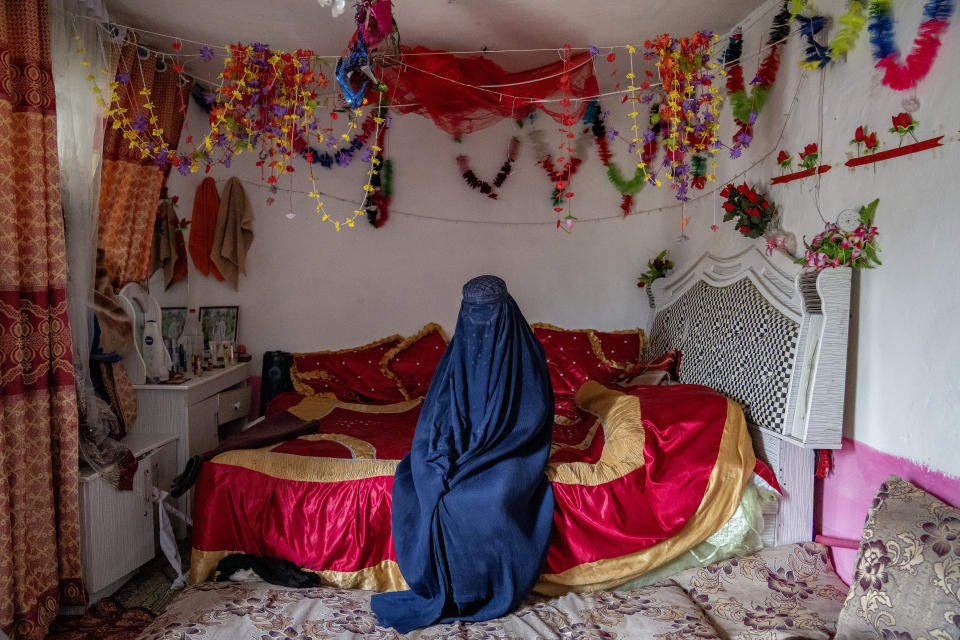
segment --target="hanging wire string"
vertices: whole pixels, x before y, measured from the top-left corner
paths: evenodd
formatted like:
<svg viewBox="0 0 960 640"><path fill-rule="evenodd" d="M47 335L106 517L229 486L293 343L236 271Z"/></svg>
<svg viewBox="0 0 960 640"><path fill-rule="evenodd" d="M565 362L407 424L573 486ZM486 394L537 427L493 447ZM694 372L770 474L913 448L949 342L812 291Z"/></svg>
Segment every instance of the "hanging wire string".
<svg viewBox="0 0 960 640"><path fill-rule="evenodd" d="M556 48L532 48L530 49L509 49L493 50L422 52L402 52L400 59L390 58L403 66L404 70L409 69L432 76L445 81L472 89L533 104L559 102L564 98L532 98L507 94L494 89L535 83L553 78L560 74L553 74L531 80L500 85L472 85L421 69L402 60L409 56L448 54L454 55L469 54L553 52L561 52ZM110 26L127 30L195 44L229 52L227 47L130 26L110 22ZM758 50L756 54L741 59L741 62L761 57L765 51L790 39L800 33L799 28L779 41L767 43ZM138 46L163 58L198 58L201 54L172 54L137 43ZM627 94L630 90L616 90L589 96L571 97L570 99L579 102ZM737 29L744 29L760 20L776 7L775 3L759 14L749 23L743 22L719 39L726 38ZM109 39L108 25L92 17L64 11L63 13L77 18L96 22L107 34ZM207 79L184 71L180 74L202 85L216 87L216 82L212 83ZM613 51L617 49L625 49L626 45L606 45L595 49ZM314 55L315 59L338 60L340 56ZM400 105L390 105L396 108L406 108L420 106L419 102ZM590 48L572 47L571 51L586 51ZM660 82L651 84L648 90L661 86ZM728 63L723 66L729 66L735 63Z"/></svg>
<svg viewBox="0 0 960 640"><path fill-rule="evenodd" d="M528 49L512 49L465 51L419 52L403 52L398 62L401 66L401 71L411 70L433 76L451 83L505 97L530 103L558 102L564 98L530 98L506 94L495 89L523 85L550 79L559 74L552 74L538 79L500 85L471 85L418 68L402 60L406 56L448 54L452 55L502 53L561 52L555 48L532 48ZM458 219L414 213L392 209L391 213L409 217L448 222L486 225L541 226L554 225L556 221L498 221L471 219ZM777 140L773 147L755 162L728 179L727 183L735 181L766 160L778 149L797 102L804 76L801 76L792 102ZM191 43L229 52L227 47L130 26L111 23L112 26L135 32ZM738 29L746 29L761 20L776 8L776 3L771 3L769 7L752 18L740 23L721 38L725 38ZM799 28L778 41L765 43L755 54L740 60L741 62L762 56L766 50L785 42L799 33ZM614 90L590 96L570 97L576 101L588 101L610 96L627 94L630 90ZM115 39L108 29L108 25L95 18L63 11L76 19L95 21L110 41ZM137 43L142 48L164 58L197 58L201 54L173 54L153 49ZM647 214L671 210L685 203L679 203L635 211L631 215ZM623 214L617 214L580 219L578 224L623 219ZM346 203L355 203L355 199L340 197L326 192L312 191L327 198ZM715 196L720 189L719 183L712 190L692 198L687 202L695 202L707 197ZM202 84L217 86L208 80L182 71L182 75ZM593 48L603 50L626 49L625 44ZM264 188L261 181L241 179L242 182ZM339 56L314 55L318 59L336 60ZM288 192L307 195L311 192L290 188ZM394 108L415 107L418 103L400 105L389 105ZM821 73L820 101L822 107L823 93L823 76ZM819 133L822 149L822 108ZM584 51L590 49L574 47L570 51ZM818 175L817 193L819 214L819 179ZM661 82L650 85L650 89L661 86ZM335 93L321 98L337 97ZM727 63L722 66L729 66L735 63ZM592 62L592 58L583 63Z"/></svg>
<svg viewBox="0 0 960 640"><path fill-rule="evenodd" d="M815 194L815 204L817 212L822 221L826 224L827 220L823 216L820 204L820 194L822 173L820 171L820 167L823 163L824 152L823 149L823 117L824 119L823 107L825 87L825 68L820 68L820 75L818 105L818 145L817 149L818 155L818 161L816 175L816 180L814 188Z"/></svg>

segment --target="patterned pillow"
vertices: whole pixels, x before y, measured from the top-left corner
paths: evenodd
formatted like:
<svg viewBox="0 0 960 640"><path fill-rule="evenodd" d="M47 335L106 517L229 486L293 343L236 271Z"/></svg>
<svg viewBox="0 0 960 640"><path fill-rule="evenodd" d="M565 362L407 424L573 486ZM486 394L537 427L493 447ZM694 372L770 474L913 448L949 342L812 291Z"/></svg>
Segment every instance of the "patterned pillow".
<svg viewBox="0 0 960 640"><path fill-rule="evenodd" d="M640 329L617 332L599 332L591 330L567 330L548 324L536 323L531 325L537 338L544 348L555 399L555 421L559 424L578 424L586 415L578 409L574 401L575 393L586 380L595 380L603 384L611 383L629 376L635 372L646 344L645 333Z"/></svg>
<svg viewBox="0 0 960 640"><path fill-rule="evenodd" d="M870 508L862 535L854 578L839 618L836 639L889 638L908 640L915 638L960 639L960 510L951 507L899 477L891 475L882 485Z"/></svg>
<svg viewBox="0 0 960 640"><path fill-rule="evenodd" d="M291 377L294 388L300 395L313 395L321 393L333 393L339 399L346 402L375 403L389 403L400 402L406 399L394 380L383 373L379 365L384 355L403 340L402 336L394 335L361 347L332 351L323 351L307 353L294 353L294 363L291 369Z"/></svg>
<svg viewBox="0 0 960 640"><path fill-rule="evenodd" d="M385 353L379 363L383 374L393 380L406 400L425 395L437 366L445 350L448 341L440 325L429 323L418 333L405 339Z"/></svg>

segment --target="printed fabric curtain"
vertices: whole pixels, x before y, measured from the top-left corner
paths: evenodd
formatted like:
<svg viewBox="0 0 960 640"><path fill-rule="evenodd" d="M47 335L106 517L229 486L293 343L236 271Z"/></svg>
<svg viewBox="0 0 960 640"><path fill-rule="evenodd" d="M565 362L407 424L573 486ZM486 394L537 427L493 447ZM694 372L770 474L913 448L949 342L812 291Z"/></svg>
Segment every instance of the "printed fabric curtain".
<svg viewBox="0 0 960 640"><path fill-rule="evenodd" d="M67 310L67 275L59 179L55 103L50 54L49 15L46 0L0 1L0 237L3 247L0 251L0 629L13 639L42 639L60 604L84 604L80 561L78 499L78 422L70 327Z"/></svg>
<svg viewBox="0 0 960 640"><path fill-rule="evenodd" d="M140 138L158 146L161 140L172 150L176 149L184 121L192 84L180 76L169 63L134 42L127 42L119 52L116 73L121 82L118 88L119 105L127 111L119 117L128 119L127 125L115 128L114 118L108 120L104 140L99 207L99 247L105 251L105 266L115 284L121 286L129 282L143 280L149 277L153 236L161 191L171 166L142 155L140 151L131 149L127 137L131 131L138 130ZM162 135L152 135L156 129L162 130ZM157 119L151 122L150 113Z"/></svg>

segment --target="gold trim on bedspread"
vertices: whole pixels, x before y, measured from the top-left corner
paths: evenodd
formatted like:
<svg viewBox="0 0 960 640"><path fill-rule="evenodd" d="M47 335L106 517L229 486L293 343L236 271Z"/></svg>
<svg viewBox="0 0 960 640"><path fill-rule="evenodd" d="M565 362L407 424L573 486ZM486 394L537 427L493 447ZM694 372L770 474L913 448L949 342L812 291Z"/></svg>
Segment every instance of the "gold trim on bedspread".
<svg viewBox="0 0 960 640"><path fill-rule="evenodd" d="M556 483L596 486L618 479L644 466L644 449L645 435L641 417L641 408L638 398L606 387L594 381L588 381L577 391L576 400L578 406L598 417L603 424L605 439L601 456L595 463L583 462L572 462L548 464L546 474L551 482ZM586 438L578 447L590 444ZM595 424L590 433L595 435Z"/></svg>
<svg viewBox="0 0 960 640"><path fill-rule="evenodd" d="M343 402L338 400L332 393L324 393L305 396L299 403L285 410L298 418L305 421L321 419L337 408L341 408L360 413L372 413L376 414L399 413L405 412L421 403L423 399L418 397L413 399L385 405L375 405Z"/></svg>
<svg viewBox="0 0 960 640"><path fill-rule="evenodd" d="M320 458L273 452L272 445L261 449L235 450L223 453L210 460L214 463L231 465L252 470L277 479L307 482L341 482L383 476L393 476L400 461L391 460L336 458Z"/></svg>
<svg viewBox="0 0 960 640"><path fill-rule="evenodd" d="M579 565L558 574L543 574L535 588L537 592L547 595L558 595L571 591L593 591L612 587L625 582L684 553L712 535L733 516L755 465L754 451L742 410L738 404L727 398L727 414L716 464L710 475L705 493L698 508L680 532L668 539L635 553Z"/></svg>

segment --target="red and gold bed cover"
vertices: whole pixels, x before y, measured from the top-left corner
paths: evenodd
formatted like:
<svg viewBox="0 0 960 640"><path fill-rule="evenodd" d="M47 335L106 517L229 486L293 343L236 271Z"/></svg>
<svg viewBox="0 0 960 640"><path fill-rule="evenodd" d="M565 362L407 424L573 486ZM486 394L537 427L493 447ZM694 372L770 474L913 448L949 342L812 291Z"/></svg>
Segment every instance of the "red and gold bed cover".
<svg viewBox="0 0 960 640"><path fill-rule="evenodd" d="M733 515L756 463L741 406L709 388L691 385L608 388L591 381L578 392L577 403L592 415L577 426L555 425L551 456L547 471L555 493L554 529L538 591L549 594L606 588L627 581L683 553L713 534ZM322 396L309 396L269 420L303 421L320 419L318 432L259 449L226 451L203 465L196 484L190 581L207 580L222 556L239 552L288 559L337 586L382 591L407 588L395 560L391 531L391 490L395 467L410 447L420 408L419 399L391 405L352 405Z"/></svg>

